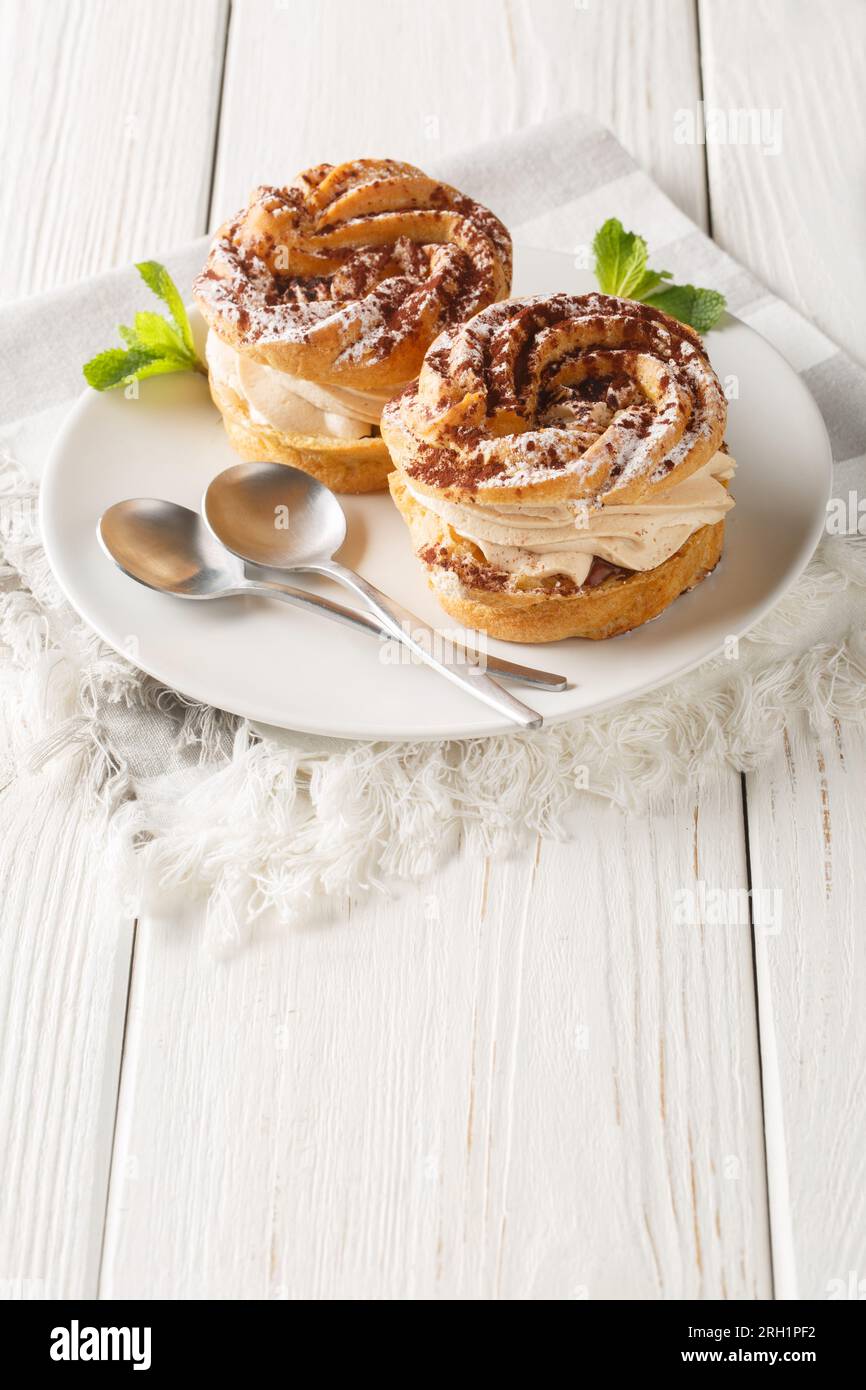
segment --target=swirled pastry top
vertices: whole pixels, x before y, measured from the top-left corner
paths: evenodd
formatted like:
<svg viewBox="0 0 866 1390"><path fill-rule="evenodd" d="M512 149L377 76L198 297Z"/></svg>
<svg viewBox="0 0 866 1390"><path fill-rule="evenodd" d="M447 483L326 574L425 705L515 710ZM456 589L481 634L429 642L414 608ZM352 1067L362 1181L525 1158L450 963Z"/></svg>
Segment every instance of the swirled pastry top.
<svg viewBox="0 0 866 1390"><path fill-rule="evenodd" d="M229 345L276 369L310 380L357 389L396 387L415 377L427 348L439 332L508 294L511 283L511 237L491 211L413 166L385 159L319 165L300 174L288 188L258 187L244 209L216 232L204 269L194 284L195 299L210 327Z"/></svg>
<svg viewBox="0 0 866 1390"><path fill-rule="evenodd" d="M416 492L460 502L485 503L585 499L594 504L637 502L673 485L705 466L723 443L727 401L697 333L650 306L595 293L577 297L565 293L513 300L484 309L468 322L446 329L428 351L419 377L384 409L381 430L393 459Z"/></svg>

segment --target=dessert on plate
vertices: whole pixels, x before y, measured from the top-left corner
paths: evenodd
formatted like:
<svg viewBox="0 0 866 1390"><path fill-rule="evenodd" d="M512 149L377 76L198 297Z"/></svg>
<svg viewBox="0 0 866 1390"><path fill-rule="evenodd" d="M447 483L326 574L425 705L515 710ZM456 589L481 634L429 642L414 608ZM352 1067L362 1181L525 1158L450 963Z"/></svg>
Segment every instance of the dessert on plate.
<svg viewBox="0 0 866 1390"><path fill-rule="evenodd" d="M600 640L628 631L655 617L712 571L721 556L726 514L734 504L727 487L736 467L724 444L727 401L697 332L646 304L595 293L575 297L564 293L501 302L442 332L426 355L417 383L408 386L383 412L382 433L396 466L389 485L438 602L459 623L509 641L538 642L578 636Z"/></svg>
<svg viewBox="0 0 866 1390"><path fill-rule="evenodd" d="M206 352L211 390L234 448L246 460L277 460L299 467L340 493L385 489L391 464L378 424L386 400L417 376L426 350L441 331L505 296L511 287L511 239L503 224L485 207L410 165L386 159L363 159L335 166L323 164L302 172L287 188L257 187L243 210L216 232L204 268L194 284L195 299L209 327Z"/></svg>

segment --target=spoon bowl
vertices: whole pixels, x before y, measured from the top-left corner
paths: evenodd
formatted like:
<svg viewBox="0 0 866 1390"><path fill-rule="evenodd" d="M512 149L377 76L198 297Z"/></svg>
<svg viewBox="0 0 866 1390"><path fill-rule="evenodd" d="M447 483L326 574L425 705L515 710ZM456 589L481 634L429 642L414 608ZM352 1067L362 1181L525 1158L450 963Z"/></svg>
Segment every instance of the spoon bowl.
<svg viewBox="0 0 866 1390"><path fill-rule="evenodd" d="M346 534L345 514L335 496L317 480L294 468L266 463L242 463L229 467L212 480L205 493L203 511L208 526L221 543L243 559L267 568L290 569L329 559L342 547Z"/></svg>
<svg viewBox="0 0 866 1390"><path fill-rule="evenodd" d="M135 497L110 506L97 523L97 537L102 549L124 574L146 587L184 599L205 600L246 594L274 598L309 612L316 612L380 639L383 629L381 618L339 605L328 598L279 582L273 573L249 573L243 560L221 545L196 512L167 500ZM494 659L497 669L508 678L530 684L550 684L561 679ZM338 527L332 525L331 540L337 539Z"/></svg>
<svg viewBox="0 0 866 1390"><path fill-rule="evenodd" d="M297 469L270 461L232 465L212 480L204 494L202 509L207 525L222 544L244 560L272 570L316 573L335 580L358 596L385 633L403 644L416 657L526 730L542 725L541 715L502 689L487 673L487 657L471 652L445 633L442 656L443 636L349 567L333 558L345 539L346 520L337 498L315 479ZM563 688L562 678L494 659L497 672L534 683Z"/></svg>
<svg viewBox="0 0 866 1390"><path fill-rule="evenodd" d="M209 599L240 589L244 584L244 566L242 561L225 550L214 538L197 512L169 501L151 498L135 498L122 501L108 508L98 521L97 534L102 548L124 573L147 587L188 599Z"/></svg>

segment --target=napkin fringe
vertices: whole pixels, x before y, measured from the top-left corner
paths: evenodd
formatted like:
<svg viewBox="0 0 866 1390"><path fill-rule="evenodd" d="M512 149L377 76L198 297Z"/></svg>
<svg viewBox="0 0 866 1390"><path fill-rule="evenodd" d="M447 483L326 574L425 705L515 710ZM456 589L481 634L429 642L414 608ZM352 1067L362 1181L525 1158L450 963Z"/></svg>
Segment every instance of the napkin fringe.
<svg viewBox="0 0 866 1390"><path fill-rule="evenodd" d="M108 859L124 901L137 908L153 894L180 887L204 894L207 940L219 953L236 949L268 910L288 924L340 915L351 901L426 877L467 837L478 856L507 854L528 834L568 839L578 798L587 792L628 812L644 807L679 782L693 784L724 763L745 772L757 767L792 717L804 711L815 725L862 723L866 699L866 640L857 621L866 587L866 546L854 539L827 539L795 587L751 633L691 676L619 707L538 733L439 743L324 743L288 733L277 741L258 737L248 722L188 700L154 681L107 647L75 616L58 593L40 546L32 485L9 465L0 468L0 532L4 541L0 574L0 643L4 649L3 782L73 756L82 758L91 811L106 821Z"/></svg>
<svg viewBox="0 0 866 1390"><path fill-rule="evenodd" d="M862 722L866 684L866 642L854 637L847 644L817 646L793 659L776 661L739 682L731 679L686 701L673 690L634 704L612 717L553 729L546 735L521 735L460 743L356 746L326 757L300 753L257 739L245 724L239 728L230 762L184 790L183 778L168 777L119 810L114 829L126 842L147 839L145 890L194 889L208 893L207 930L213 948L229 951L245 940L262 914L272 910L285 925L343 915L348 902L426 877L451 854L462 835L479 857L508 855L529 834L567 840L577 796L589 791L629 812L646 805L677 781L693 784L724 763L746 772L759 764L793 715L804 710L817 725Z"/></svg>

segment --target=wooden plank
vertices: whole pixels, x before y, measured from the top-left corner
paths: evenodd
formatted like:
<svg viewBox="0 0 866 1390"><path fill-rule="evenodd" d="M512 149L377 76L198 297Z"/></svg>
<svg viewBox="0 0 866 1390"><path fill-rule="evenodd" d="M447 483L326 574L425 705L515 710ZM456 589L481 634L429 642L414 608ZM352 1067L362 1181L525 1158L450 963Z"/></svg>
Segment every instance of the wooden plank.
<svg viewBox="0 0 866 1390"><path fill-rule="evenodd" d="M197 0L193 4L166 0L119 4L114 0L3 0L0 9L0 145L4 152L4 176L0 184L0 226L3 230L0 299L15 298L66 283L128 260L153 256L202 231L206 222L214 135L227 15L226 0Z"/></svg>
<svg viewBox="0 0 866 1390"><path fill-rule="evenodd" d="M750 267L762 282L807 316L856 357L866 362L863 322L866 311L866 263L856 250L866 242L866 201L861 197L863 148L862 123L854 114L862 111L862 75L866 65L866 13L859 0L836 0L828 7L801 0L725 0L725 4L699 2L704 93L707 106L729 114L759 112L767 138L763 143L712 143L707 146L714 236L729 252ZM778 133L780 152L771 153Z"/></svg>
<svg viewBox="0 0 866 1390"><path fill-rule="evenodd" d="M0 1245L4 1252L0 1296L93 1297L98 1279L132 941L129 910L104 891L103 827L86 823L83 789L74 787L77 759L38 778L22 778L3 789L0 799L0 838L9 875L0 885L4 922L0 940L0 972L4 1045L0 1062L3 1197L0 1206ZM10 298L59 285L133 256L149 255L204 230L227 11L221 0L181 6L165 0L144 5L5 2L0 17L6 41L0 50L0 135L6 160L0 195L3 258L0 293Z"/></svg>
<svg viewBox="0 0 866 1390"><path fill-rule="evenodd" d="M506 862L486 865L467 849L427 883L392 902L379 897L326 928L285 933L266 923L253 946L226 965L203 954L198 908L189 904L143 923L138 938L101 1284L103 1296L435 1297L766 1296L770 1283L749 929L677 924L676 898L702 880L740 894L746 885L739 778L725 773L692 796L682 790L647 819L627 820L588 799L578 810L574 844L536 846ZM553 4L319 4L312 9L266 2L233 6L214 200L216 219L235 209L256 180L281 179L311 161L393 148L397 112L401 155L418 161L557 113L587 93L658 177L687 185L682 204L701 212L702 154L680 149L633 105L648 79L686 105L698 92L692 7L612 4L567 12ZM349 100L361 71L372 75L363 100Z"/></svg>
<svg viewBox="0 0 866 1390"><path fill-rule="evenodd" d="M355 0L275 0L237 0L233 7L214 204L215 222L237 211L255 182L284 182L309 164L355 157L360 153L389 154L420 164L577 108L603 120L685 212L704 226L706 207L703 151L673 141L671 109L693 106L698 97L696 24L692 0L604 0L604 4L546 0L383 0L358 5Z"/></svg>
<svg viewBox="0 0 866 1390"><path fill-rule="evenodd" d="M62 768L15 781L0 794L0 839L4 848L0 879L3 925L0 942L0 1139L3 1180L0 1204L0 1248L3 1252L0 1299L94 1297L97 1286L132 938L132 922L106 891L101 857L103 826L85 815L86 788L80 783L81 759L73 758Z"/></svg>
<svg viewBox="0 0 866 1390"><path fill-rule="evenodd" d="M862 860L864 833L855 809L863 794L864 740L854 731L820 736L797 720L772 752L771 760L747 778L752 881L756 891L782 894L782 929L778 935L757 929L756 942L774 1263L777 1296L827 1298L836 1279L846 1287L851 1269L862 1279L864 1128L857 1090L864 1051L862 1012L855 1006L866 990L866 958L857 928L863 916L855 890L854 867ZM766 283L862 360L866 269L850 249L865 240L866 214L861 198L842 196L859 180L863 140L851 137L851 111L858 108L866 51L866 15L861 5L844 0L827 8L773 0L735 0L722 6L700 3L704 88L708 107L730 112L762 111L770 134L775 112L781 112L781 150L774 156L751 144L711 144L708 148L712 225L717 239Z"/></svg>
<svg viewBox="0 0 866 1390"><path fill-rule="evenodd" d="M863 904L855 867L866 859L866 826L861 810L866 774L866 734L846 726L817 736L803 719L792 720L770 764L748 777L752 880L755 890L780 895L780 930L757 931L763 989L761 1030L773 1029L774 1068L764 1081L774 1096L775 1132L767 1131L771 1185L778 1181L789 1191L789 1212L780 1211L773 1230L782 1247L783 1294L806 1298L863 1297L863 1245L866 1228L866 1117L863 1106L863 1059L866 1054L866 1017L862 1003L866 982L866 943Z"/></svg>
<svg viewBox="0 0 866 1390"><path fill-rule="evenodd" d="M328 926L291 932L270 927L228 964L208 959L193 917L150 920L139 929L101 1286L105 1297L438 1298L767 1297L770 1281L749 925L678 922L680 896L704 883L739 893L745 881L738 778L726 774L647 817L627 819L588 798L577 813L574 843L538 845L509 861L489 863L466 848L431 881L391 902L379 896Z"/></svg>

